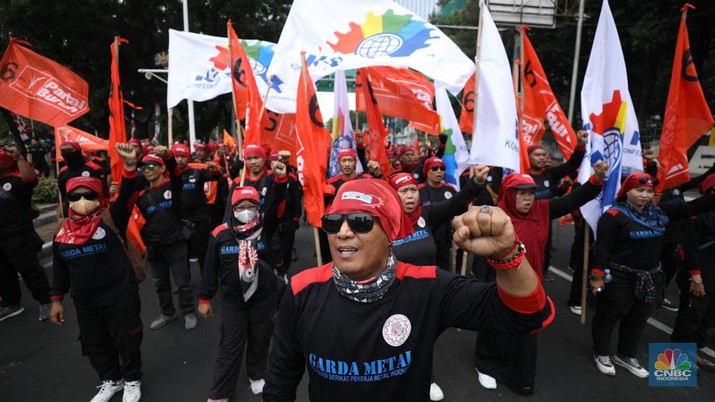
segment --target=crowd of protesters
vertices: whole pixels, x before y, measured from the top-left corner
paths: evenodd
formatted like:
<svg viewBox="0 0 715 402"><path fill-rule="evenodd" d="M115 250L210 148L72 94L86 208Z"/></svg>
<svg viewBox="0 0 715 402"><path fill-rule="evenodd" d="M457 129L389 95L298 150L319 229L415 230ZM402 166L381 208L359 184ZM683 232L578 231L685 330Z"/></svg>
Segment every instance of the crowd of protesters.
<svg viewBox="0 0 715 402"><path fill-rule="evenodd" d="M357 148L338 152L339 174L328 179L324 192L325 212L319 237L323 267L290 270L295 257L294 239L303 213L303 191L289 152L248 143L241 150L213 142L156 146L134 139L115 148L124 165L121 177L112 177L108 162L86 154L76 142L57 143L64 165L57 174L60 220L53 242L53 272L50 283L36 256L43 244L33 227L32 193L40 175L49 176L48 149L34 139L28 147L0 147L0 322L22 313L19 275L39 305L39 318L62 326L66 315L62 299L68 294L73 299L83 351L103 383L92 402L107 401L122 390L124 402L141 400L141 348L144 326L140 315L141 303L138 284L148 275L161 312L147 327L158 331L179 317L188 331L214 315L214 299L220 294L220 337L212 384L205 384L209 402L233 399L244 354L250 392L269 400L295 400L295 390L307 366L311 400L363 400L399 394L405 400L441 400L446 396L432 373L432 346L441 332L452 326L479 331L474 353L478 381L484 388L495 389L500 382L521 396L535 393L536 331L553 320L555 309L541 284L549 278L552 220L571 213L580 225L578 208L598 195L610 167L600 160L593 165L594 175L585 183L573 183L589 134L581 131L573 155L561 165L551 166L543 146L529 146L530 170L524 174L508 173L502 168L477 165L465 171L459 183L448 183L442 158L447 140L443 134L435 148L390 144L387 151L392 171L382 171L356 134ZM646 321L664 302L665 288L674 277L680 290L680 307L671 340L706 347L706 333L715 321L715 211L715 168L657 199L652 157L643 172L626 177L616 200L594 229L597 240L590 245L589 287L596 309L592 324L594 364L601 373L615 375L615 364L642 378L649 376L637 358ZM321 361L367 362L387 356L395 359L394 381L371 380L359 369L353 381L344 381ZM580 272L583 254L583 225L577 226L571 266ZM581 314L581 276L575 275L568 303L572 313ZM192 263L198 264L201 285L197 296L191 287ZM702 197L686 203L681 191L698 188ZM715 365L698 354L697 367L715 372ZM453 273L471 261L471 280ZM616 354L609 350L614 327L619 326ZM378 341L360 342L375 338L370 331L384 332ZM344 320L325 320L340 315Z"/></svg>

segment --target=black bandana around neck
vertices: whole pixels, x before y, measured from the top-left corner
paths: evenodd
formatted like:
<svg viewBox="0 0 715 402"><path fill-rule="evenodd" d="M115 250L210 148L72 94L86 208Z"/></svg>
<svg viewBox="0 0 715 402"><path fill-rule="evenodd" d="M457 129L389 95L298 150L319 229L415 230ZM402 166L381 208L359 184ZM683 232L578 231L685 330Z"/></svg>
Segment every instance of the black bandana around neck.
<svg viewBox="0 0 715 402"><path fill-rule="evenodd" d="M365 281L353 281L339 271L338 267L334 263L332 269L334 282L338 291L344 296L352 300L363 303L370 303L379 300L384 296L395 279L397 262L394 254L390 251L385 269L380 274L373 278Z"/></svg>

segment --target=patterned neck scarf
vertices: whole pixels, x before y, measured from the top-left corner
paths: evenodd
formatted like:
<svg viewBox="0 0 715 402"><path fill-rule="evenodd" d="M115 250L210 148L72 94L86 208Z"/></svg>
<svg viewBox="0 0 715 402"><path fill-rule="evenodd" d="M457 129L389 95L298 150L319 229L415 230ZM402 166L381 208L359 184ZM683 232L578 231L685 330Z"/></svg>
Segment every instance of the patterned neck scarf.
<svg viewBox="0 0 715 402"><path fill-rule="evenodd" d="M390 250L385 269L380 274L373 278L363 281L353 281L339 271L338 267L334 263L332 269L334 282L338 291L344 296L352 300L363 303L371 303L381 299L387 292L390 286L394 282L396 275L396 268L397 262L395 257Z"/></svg>
<svg viewBox="0 0 715 402"><path fill-rule="evenodd" d="M260 216L248 223L237 226L233 226L233 233L239 245L238 264L239 275L244 301L248 301L255 292L258 285L258 277L259 271L257 266L258 256L256 246L262 232L262 228Z"/></svg>
<svg viewBox="0 0 715 402"><path fill-rule="evenodd" d="M625 201L620 201L615 203L610 207L619 211L635 222L657 233L662 236L665 232L666 226L669 222L669 218L662 209L650 203L646 204L642 212L636 209Z"/></svg>

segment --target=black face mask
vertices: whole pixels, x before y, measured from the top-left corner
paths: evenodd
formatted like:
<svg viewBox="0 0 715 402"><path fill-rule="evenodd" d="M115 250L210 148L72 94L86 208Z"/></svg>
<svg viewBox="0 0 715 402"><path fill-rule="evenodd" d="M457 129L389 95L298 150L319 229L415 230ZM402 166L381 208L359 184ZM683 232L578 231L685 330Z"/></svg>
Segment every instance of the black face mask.
<svg viewBox="0 0 715 402"><path fill-rule="evenodd" d="M84 160L80 151L61 151L62 156L70 168L76 168L81 166L84 164Z"/></svg>

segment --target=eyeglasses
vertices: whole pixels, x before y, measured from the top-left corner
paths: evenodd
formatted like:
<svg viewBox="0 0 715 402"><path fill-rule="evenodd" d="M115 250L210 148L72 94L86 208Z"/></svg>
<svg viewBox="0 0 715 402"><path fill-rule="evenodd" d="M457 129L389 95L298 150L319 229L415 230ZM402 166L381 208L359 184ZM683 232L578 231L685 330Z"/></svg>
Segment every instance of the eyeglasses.
<svg viewBox="0 0 715 402"><path fill-rule="evenodd" d="M68 194L68 199L70 202L74 202L78 201L82 198L89 201L93 201L98 199L99 198L99 194L93 191L89 191L91 192L75 192Z"/></svg>
<svg viewBox="0 0 715 402"><path fill-rule="evenodd" d="M252 205L250 206L237 206L232 209L236 212L238 212L246 210L256 211L258 210L258 206Z"/></svg>
<svg viewBox="0 0 715 402"><path fill-rule="evenodd" d="M363 234L368 233L373 229L375 217L366 213L351 213L349 214L328 214L323 216L321 220L322 222L322 227L325 232L329 234L336 234L341 228L344 220L347 220L350 230L358 234Z"/></svg>
<svg viewBox="0 0 715 402"><path fill-rule="evenodd" d="M444 171L446 170L445 166L433 166L432 168L431 166L431 171Z"/></svg>
<svg viewBox="0 0 715 402"><path fill-rule="evenodd" d="M154 164L148 164L141 167L140 166L140 170L144 172L148 172L153 170L158 166Z"/></svg>

